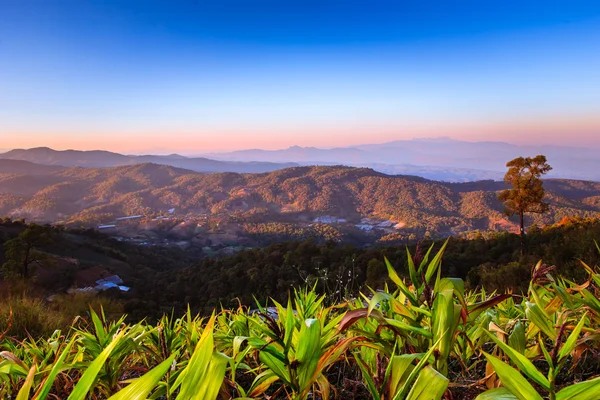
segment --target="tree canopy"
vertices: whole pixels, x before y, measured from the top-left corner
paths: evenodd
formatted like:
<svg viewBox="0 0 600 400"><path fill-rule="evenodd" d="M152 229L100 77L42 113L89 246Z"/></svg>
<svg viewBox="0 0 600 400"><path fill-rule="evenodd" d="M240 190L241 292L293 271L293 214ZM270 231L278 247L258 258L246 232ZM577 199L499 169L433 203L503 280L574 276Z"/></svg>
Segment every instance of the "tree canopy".
<svg viewBox="0 0 600 400"><path fill-rule="evenodd" d="M505 204L505 213L509 216L518 215L520 220L520 233L522 237L525 235L524 218L524 213L543 213L548 211L549 205L544 200L545 193L541 176L549 172L552 168L547 162L546 156L540 155L533 157L519 157L509 161L506 165L508 170L504 178L505 182L513 186L499 193L499 199Z"/></svg>
<svg viewBox="0 0 600 400"><path fill-rule="evenodd" d="M47 254L36 249L36 247L46 244L51 240L51 228L47 226L43 226L35 224L31 224L27 229L22 232L19 236L4 243L5 255L7 260L2 266L2 271L5 276L10 277L19 277L23 279L27 279L31 276L32 270L35 266L49 260Z"/></svg>

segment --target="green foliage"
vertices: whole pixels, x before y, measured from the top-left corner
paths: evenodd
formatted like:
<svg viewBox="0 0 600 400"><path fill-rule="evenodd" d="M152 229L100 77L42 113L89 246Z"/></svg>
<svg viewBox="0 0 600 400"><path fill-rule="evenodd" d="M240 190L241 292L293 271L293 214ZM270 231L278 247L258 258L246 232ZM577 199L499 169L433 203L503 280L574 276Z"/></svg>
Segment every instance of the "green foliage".
<svg viewBox="0 0 600 400"><path fill-rule="evenodd" d="M3 246L5 250L6 261L1 267L3 275L10 278L17 277L24 279L30 278L33 272L33 268L39 265L50 262L50 260L47 254L38 250L38 247L47 244L52 239L52 229L48 226L41 226L36 224L32 224L16 238L6 241Z"/></svg>
<svg viewBox="0 0 600 400"><path fill-rule="evenodd" d="M408 253L408 278L402 278L390 263L386 262L389 278L396 288L370 292L350 301L328 306L323 295L318 295L313 287L296 290L285 304L271 300L271 308L258 303L254 311L241 307L212 314L209 318L193 317L190 310L181 318L163 317L155 324L144 321L132 324L125 323L125 316L111 320L102 309L90 310L87 318L77 318L69 329L17 341L5 333L0 336L0 397L23 399L70 398L154 399L281 398L300 400L331 397L366 399L440 399L464 387L474 388L479 399L597 399L600 392L600 370L596 363L581 382L572 371L586 367L584 354L588 352L595 358L600 350L600 312L600 275L586 263L579 266L588 277L582 285L554 275L553 269L539 262L532 271L528 289L522 296L466 291L462 279L441 277L442 257L448 246L447 242L438 251ZM351 382L362 382L359 394ZM476 381L478 386L464 384ZM488 391L477 390L487 385Z"/></svg>

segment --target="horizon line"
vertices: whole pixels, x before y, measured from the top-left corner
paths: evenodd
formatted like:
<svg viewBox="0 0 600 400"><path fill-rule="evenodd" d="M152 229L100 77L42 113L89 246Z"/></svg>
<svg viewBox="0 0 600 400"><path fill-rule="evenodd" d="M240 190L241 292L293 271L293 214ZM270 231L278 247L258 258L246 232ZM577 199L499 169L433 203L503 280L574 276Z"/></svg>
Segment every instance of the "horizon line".
<svg viewBox="0 0 600 400"><path fill-rule="evenodd" d="M193 154L198 156L216 154L222 154L249 151L263 151L270 152L283 151L295 148L304 149L330 150L341 149L356 149L362 146L379 146L387 144L401 142L436 141L440 142L444 141L474 144L505 144L518 147L549 147L577 149L580 148L588 148L591 146L576 146L567 144L551 143L529 144L516 143L512 141L494 140L475 140L457 139L450 136L431 136L429 137L414 137L410 139L398 139L381 142L367 143L369 142L346 146L303 146L294 144L284 147L269 149L259 147L236 149L202 150L198 149L190 150L186 150L178 148L134 149L130 149L121 151L109 150L106 148L83 148L55 147L44 145L29 147L0 148L0 154L16 150L26 150L45 149L62 152L67 151L73 151L86 152L101 151L124 155L138 156L143 155L182 155L182 153ZM591 147L600 148L600 143Z"/></svg>

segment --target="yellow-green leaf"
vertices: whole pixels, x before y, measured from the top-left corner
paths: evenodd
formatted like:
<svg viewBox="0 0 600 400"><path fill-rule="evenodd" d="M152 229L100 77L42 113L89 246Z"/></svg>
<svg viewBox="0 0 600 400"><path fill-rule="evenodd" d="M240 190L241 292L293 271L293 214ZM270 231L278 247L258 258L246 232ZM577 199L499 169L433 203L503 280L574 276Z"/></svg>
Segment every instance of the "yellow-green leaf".
<svg viewBox="0 0 600 400"><path fill-rule="evenodd" d="M544 311L538 305L534 303L526 302L526 315L529 320L548 337L553 340L556 340L557 333L551 323L549 318Z"/></svg>
<svg viewBox="0 0 600 400"><path fill-rule="evenodd" d="M517 370L506 364L497 358L484 352L485 356L492 366L497 375L500 379L504 387L520 400L543 400L542 398L532 386Z"/></svg>
<svg viewBox="0 0 600 400"><path fill-rule="evenodd" d="M441 399L445 392L449 384L449 380L438 372L434 370L431 366L427 366L420 372L407 397L407 400L418 400L422 399L435 400Z"/></svg>
<svg viewBox="0 0 600 400"><path fill-rule="evenodd" d="M169 369L176 355L173 355L165 360L157 366L142 376L134 380L127 386L112 396L111 396L109 400L142 400L146 399Z"/></svg>
<svg viewBox="0 0 600 400"><path fill-rule="evenodd" d="M570 354L576 346L579 335L586 321L586 314L580 320L576 327L572 331L567 340L560 350L559 353L559 361Z"/></svg>
<svg viewBox="0 0 600 400"><path fill-rule="evenodd" d="M527 357L517 351L504 343L493 334L491 332L487 332L489 336L502 350L518 368L522 372L545 389L546 390L550 390L550 383L546 377L541 373Z"/></svg>
<svg viewBox="0 0 600 400"><path fill-rule="evenodd" d="M518 398L514 395L507 389L503 387L492 389L477 396L475 400L518 400Z"/></svg>
<svg viewBox="0 0 600 400"><path fill-rule="evenodd" d="M68 400L84 400L93 386L99 372L115 347L117 346L124 336L125 331L121 331L101 353L89 366L85 371L74 388L71 394L68 398Z"/></svg>
<svg viewBox="0 0 600 400"><path fill-rule="evenodd" d="M33 365L30 369L26 379L23 385L19 391L17 395L16 400L28 400L35 375L37 369L37 365Z"/></svg>
<svg viewBox="0 0 600 400"><path fill-rule="evenodd" d="M556 396L556 400L595 400L600 399L600 377L598 377L593 379L581 382L567 387L562 389L558 392Z"/></svg>

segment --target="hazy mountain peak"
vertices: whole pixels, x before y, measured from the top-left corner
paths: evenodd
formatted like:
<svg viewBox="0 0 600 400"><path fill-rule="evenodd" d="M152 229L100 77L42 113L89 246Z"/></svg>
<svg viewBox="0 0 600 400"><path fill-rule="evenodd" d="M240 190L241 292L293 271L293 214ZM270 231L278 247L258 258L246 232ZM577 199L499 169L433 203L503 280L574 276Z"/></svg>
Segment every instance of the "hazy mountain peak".
<svg viewBox="0 0 600 400"><path fill-rule="evenodd" d="M438 137L428 137L416 138L412 139L412 141L421 142L460 142L460 141L447 136L440 136Z"/></svg>
<svg viewBox="0 0 600 400"><path fill-rule="evenodd" d="M110 167L130 165L145 163L153 163L159 165L167 165L177 168L199 172L243 172L250 173L267 172L296 165L289 162L277 163L256 161L250 162L237 162L221 161L200 157L190 158L175 154L166 156L146 155L141 156L127 155L101 150L86 151L76 150L65 150L59 151L46 147L28 149L16 149L0 155L0 159L23 160L39 164L69 167Z"/></svg>

